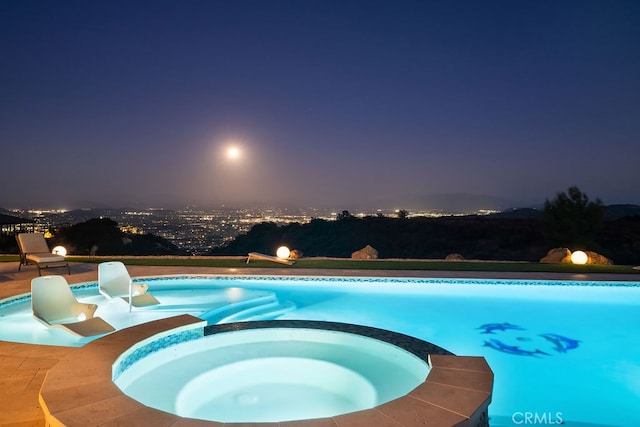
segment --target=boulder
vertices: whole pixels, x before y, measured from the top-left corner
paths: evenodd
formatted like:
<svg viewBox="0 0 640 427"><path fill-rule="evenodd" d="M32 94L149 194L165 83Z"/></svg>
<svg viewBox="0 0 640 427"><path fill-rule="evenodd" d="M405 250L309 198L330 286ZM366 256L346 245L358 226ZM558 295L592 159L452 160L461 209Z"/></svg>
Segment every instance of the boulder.
<svg viewBox="0 0 640 427"><path fill-rule="evenodd" d="M377 259L378 257L378 251L369 245L367 245L367 246L360 250L353 252L351 256L352 259L368 260L373 259Z"/></svg>
<svg viewBox="0 0 640 427"><path fill-rule="evenodd" d="M541 259L539 263L571 263L571 251L567 248L554 248L549 250L546 256Z"/></svg>
<svg viewBox="0 0 640 427"><path fill-rule="evenodd" d="M464 261L465 259L461 254L455 253L453 253L446 256L445 261Z"/></svg>
<svg viewBox="0 0 640 427"><path fill-rule="evenodd" d="M587 255L588 258L587 263L588 264L613 265L614 264L611 260L604 256L595 252L591 251L584 251Z"/></svg>

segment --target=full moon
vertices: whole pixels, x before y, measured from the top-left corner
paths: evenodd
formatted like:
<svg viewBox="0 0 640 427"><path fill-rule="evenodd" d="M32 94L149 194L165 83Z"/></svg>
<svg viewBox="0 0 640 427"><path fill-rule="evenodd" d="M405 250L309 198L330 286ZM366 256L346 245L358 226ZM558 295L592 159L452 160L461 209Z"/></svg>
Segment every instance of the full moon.
<svg viewBox="0 0 640 427"><path fill-rule="evenodd" d="M227 157L230 159L234 160L239 158L240 156L240 150L236 147L229 147L227 150Z"/></svg>

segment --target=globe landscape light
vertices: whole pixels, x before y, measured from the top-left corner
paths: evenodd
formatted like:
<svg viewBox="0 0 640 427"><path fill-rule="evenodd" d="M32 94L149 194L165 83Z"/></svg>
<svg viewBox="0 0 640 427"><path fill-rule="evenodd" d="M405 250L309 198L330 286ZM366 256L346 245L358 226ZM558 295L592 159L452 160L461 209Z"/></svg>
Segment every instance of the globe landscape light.
<svg viewBox="0 0 640 427"><path fill-rule="evenodd" d="M52 254L54 254L62 256L66 256L67 252L66 248L62 246L57 246L52 249Z"/></svg>
<svg viewBox="0 0 640 427"><path fill-rule="evenodd" d="M284 246L281 246L277 249L276 254L277 258L284 259L288 259L290 256L290 251L288 247Z"/></svg>
<svg viewBox="0 0 640 427"><path fill-rule="evenodd" d="M573 264L577 264L581 265L586 264L588 260L588 256L585 252L581 251L574 251L571 255L571 261Z"/></svg>

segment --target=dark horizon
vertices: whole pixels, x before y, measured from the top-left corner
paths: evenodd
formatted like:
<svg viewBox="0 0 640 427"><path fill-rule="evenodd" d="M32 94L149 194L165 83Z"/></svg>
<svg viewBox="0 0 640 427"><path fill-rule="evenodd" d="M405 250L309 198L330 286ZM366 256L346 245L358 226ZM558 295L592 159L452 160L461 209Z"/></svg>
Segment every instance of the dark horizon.
<svg viewBox="0 0 640 427"><path fill-rule="evenodd" d="M384 205L357 206L349 205L311 205L275 204L271 202L266 202L207 205L194 203L170 203L150 205L125 204L119 205L101 205L85 202L65 207L27 206L14 207L0 206L0 211L10 212L17 211L59 211L64 212L83 211L154 210L177 211L187 210L204 211L225 210L229 211L275 209L297 211L314 210L337 212L348 211L353 214L364 213L379 213L394 214L400 210L404 210L415 213L422 212L449 214L475 214L484 211L506 212L531 209L543 211L545 201L552 201L556 196L550 197L536 203L520 204L504 199L477 195L439 194L422 198L423 204L400 203ZM635 207L640 208L640 204L630 203L607 203L600 200L603 206L616 208ZM590 201L597 202L598 198L588 196Z"/></svg>
<svg viewBox="0 0 640 427"><path fill-rule="evenodd" d="M53 206L32 205L28 206L0 206L0 209L38 210L111 209L124 209L128 208L147 209L174 209L192 207L207 209L225 208L234 209L268 208L295 209L370 210L380 209L387 210L405 209L410 210L452 210L505 209L539 207L543 206L544 200L533 203L525 203L487 195L454 193L450 194L436 194L417 196L403 201L390 199L367 203L333 203L301 204L263 200L225 203L202 203L192 200L160 200L150 203L133 202L116 204L86 200L79 200L64 204L60 203Z"/></svg>

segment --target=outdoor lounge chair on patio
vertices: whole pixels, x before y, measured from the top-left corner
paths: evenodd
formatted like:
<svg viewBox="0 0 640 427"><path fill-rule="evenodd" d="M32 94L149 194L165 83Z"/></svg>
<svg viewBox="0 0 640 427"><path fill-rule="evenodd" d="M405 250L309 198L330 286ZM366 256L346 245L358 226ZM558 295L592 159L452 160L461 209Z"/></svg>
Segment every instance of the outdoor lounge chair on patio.
<svg viewBox="0 0 640 427"><path fill-rule="evenodd" d="M65 278L58 275L51 275L34 278L31 283L31 298L33 317L49 327L58 327L80 336L85 337L109 333L116 329L100 317L93 317L98 307L96 304L89 304L78 302L72 292Z"/></svg>
<svg viewBox="0 0 640 427"><path fill-rule="evenodd" d="M43 234L37 233L18 233L16 237L20 253L20 257L19 272L23 265L35 264L38 268L39 276L42 268L53 268L66 267L70 275L70 269L69 264L65 257L60 255L51 253Z"/></svg>
<svg viewBox="0 0 640 427"><path fill-rule="evenodd" d="M248 255L246 263L248 264L249 263L251 259L259 259L271 261L283 264L290 265L292 265L296 262L294 261L277 257L256 252L252 252L248 254Z"/></svg>
<svg viewBox="0 0 640 427"><path fill-rule="evenodd" d="M131 295L131 301L130 305L134 307L141 307L159 304L159 302L154 296L147 292L149 285L143 284L133 283L126 267L122 262L116 261L111 262L106 262L98 264L98 276L99 292L109 299L121 298L128 303Z"/></svg>

